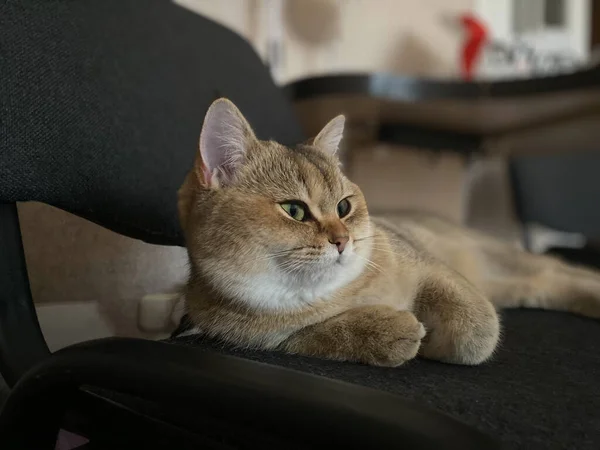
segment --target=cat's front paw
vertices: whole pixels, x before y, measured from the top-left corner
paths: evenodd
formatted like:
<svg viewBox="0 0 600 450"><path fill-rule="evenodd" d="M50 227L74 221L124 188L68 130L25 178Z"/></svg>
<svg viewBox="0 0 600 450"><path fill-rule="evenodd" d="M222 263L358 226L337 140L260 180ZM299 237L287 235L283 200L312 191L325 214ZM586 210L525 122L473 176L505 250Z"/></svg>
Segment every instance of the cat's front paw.
<svg viewBox="0 0 600 450"><path fill-rule="evenodd" d="M422 339L426 333L425 329L413 314L407 311L398 311L390 307L379 306L365 312L362 322L356 332L364 333L359 358L362 362L373 365L391 367L399 366L417 355Z"/></svg>
<svg viewBox="0 0 600 450"><path fill-rule="evenodd" d="M281 344L280 349L289 352L337 360L358 362L372 365L394 367L400 365L416 356L422 339L425 335L425 329L413 314L407 311L399 311L389 306L379 305L369 305L351 309L330 319L302 329Z"/></svg>

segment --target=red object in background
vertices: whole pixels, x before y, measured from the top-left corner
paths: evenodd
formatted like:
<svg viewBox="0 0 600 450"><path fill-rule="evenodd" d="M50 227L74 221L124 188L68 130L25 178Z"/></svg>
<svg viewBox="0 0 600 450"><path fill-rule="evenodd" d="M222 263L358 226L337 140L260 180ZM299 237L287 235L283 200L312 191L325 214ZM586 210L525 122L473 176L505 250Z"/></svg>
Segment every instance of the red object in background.
<svg viewBox="0 0 600 450"><path fill-rule="evenodd" d="M488 33L485 27L476 17L471 14L464 14L459 18L465 32L465 40L462 47L460 64L463 78L468 81L472 80L476 61L488 38Z"/></svg>

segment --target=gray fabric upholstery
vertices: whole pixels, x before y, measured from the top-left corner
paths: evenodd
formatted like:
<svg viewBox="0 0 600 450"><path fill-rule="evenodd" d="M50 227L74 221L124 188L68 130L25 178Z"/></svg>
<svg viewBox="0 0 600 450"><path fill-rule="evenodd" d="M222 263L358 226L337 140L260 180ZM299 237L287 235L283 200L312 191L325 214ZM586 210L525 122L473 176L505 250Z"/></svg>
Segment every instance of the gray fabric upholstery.
<svg viewBox="0 0 600 450"><path fill-rule="evenodd" d="M183 244L176 214L176 191L192 163L204 114L212 101L221 96L229 97L238 105L262 139L272 138L292 145L304 139L291 106L273 82L267 69L248 43L230 31L166 0L94 0L74 1L9 0L0 4L0 201L41 201L77 214L119 232L154 243Z"/></svg>
<svg viewBox="0 0 600 450"><path fill-rule="evenodd" d="M597 321L561 313L519 310L505 312L503 319L503 341L491 362L475 367L457 366L417 359L399 368L381 368L286 355L281 353L237 350L196 336L174 339L179 343L236 355L388 391L439 409L501 440L505 449L599 449L600 445L600 354L597 347L600 340L600 325Z"/></svg>

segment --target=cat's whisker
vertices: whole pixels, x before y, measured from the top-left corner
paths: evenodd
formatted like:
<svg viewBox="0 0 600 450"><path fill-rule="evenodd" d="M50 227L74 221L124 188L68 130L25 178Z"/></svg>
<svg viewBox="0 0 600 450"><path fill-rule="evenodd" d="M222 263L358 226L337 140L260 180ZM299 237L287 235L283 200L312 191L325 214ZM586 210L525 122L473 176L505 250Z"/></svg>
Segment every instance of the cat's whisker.
<svg viewBox="0 0 600 450"><path fill-rule="evenodd" d="M294 272L301 268L305 263L306 262L300 260L290 259L278 264L279 268L282 269L283 274L289 274Z"/></svg>
<svg viewBox="0 0 600 450"><path fill-rule="evenodd" d="M300 264L295 260L286 260L284 261L277 264L277 265L282 268L287 268L294 267Z"/></svg>
<svg viewBox="0 0 600 450"><path fill-rule="evenodd" d="M257 258L257 261L274 259L275 258L291 254L292 253L306 248L308 247L305 246L301 247L297 247L268 254L260 258Z"/></svg>
<svg viewBox="0 0 600 450"><path fill-rule="evenodd" d="M386 245L382 243L380 244L373 244L371 248L376 248L391 249L389 248L391 247Z"/></svg>
<svg viewBox="0 0 600 450"><path fill-rule="evenodd" d="M366 267L370 269L374 272L379 273L383 273L383 271L379 268L375 266L371 263L367 262Z"/></svg>
<svg viewBox="0 0 600 450"><path fill-rule="evenodd" d="M279 257L285 256L285 253L281 254L276 254L266 255L262 257L254 259L257 261L270 260L275 259Z"/></svg>
<svg viewBox="0 0 600 450"><path fill-rule="evenodd" d="M383 236L380 235L375 237L379 237L386 242L406 242L406 239L400 238L396 238L389 236Z"/></svg>
<svg viewBox="0 0 600 450"><path fill-rule="evenodd" d="M377 264L368 258L365 257L357 253L355 253L356 256L364 260L365 260L367 267L374 269L377 271L380 271L378 272L383 273L383 269Z"/></svg>
<svg viewBox="0 0 600 450"><path fill-rule="evenodd" d="M406 252L398 251L396 251L392 249L384 247L377 247L373 246L372 249L373 250L383 252L390 253L398 255L406 255Z"/></svg>
<svg viewBox="0 0 600 450"><path fill-rule="evenodd" d="M372 250L379 252L393 255L402 258L406 257L406 253L395 251L388 248L377 247L373 247Z"/></svg>
<svg viewBox="0 0 600 450"><path fill-rule="evenodd" d="M373 239L375 243L375 238L381 238L384 242L401 243L405 243L406 241L402 239L395 239L388 236L376 235L370 235L372 236L361 237L363 238L354 239L354 242L360 242L369 239Z"/></svg>
<svg viewBox="0 0 600 450"><path fill-rule="evenodd" d="M359 242L364 240L374 238L378 236L376 235L372 235L363 237L355 239L354 238L354 242Z"/></svg>
<svg viewBox="0 0 600 450"><path fill-rule="evenodd" d="M373 243L372 246L374 248L378 247L385 248L393 248L395 247L388 245L391 243L386 243L382 242L380 243ZM405 245L403 245L398 248L407 248L407 246ZM398 243L402 243L406 244L406 241L398 241Z"/></svg>

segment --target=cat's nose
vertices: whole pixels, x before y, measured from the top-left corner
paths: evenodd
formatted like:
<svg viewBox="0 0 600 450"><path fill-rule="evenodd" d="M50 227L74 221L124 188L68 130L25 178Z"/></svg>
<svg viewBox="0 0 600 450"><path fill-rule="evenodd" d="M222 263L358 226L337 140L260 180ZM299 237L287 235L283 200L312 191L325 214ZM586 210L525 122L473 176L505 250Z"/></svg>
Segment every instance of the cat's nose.
<svg viewBox="0 0 600 450"><path fill-rule="evenodd" d="M346 245L349 241L349 237L345 236L335 236L331 238L330 238L329 242L336 245L339 254L341 254L344 250L346 246Z"/></svg>

